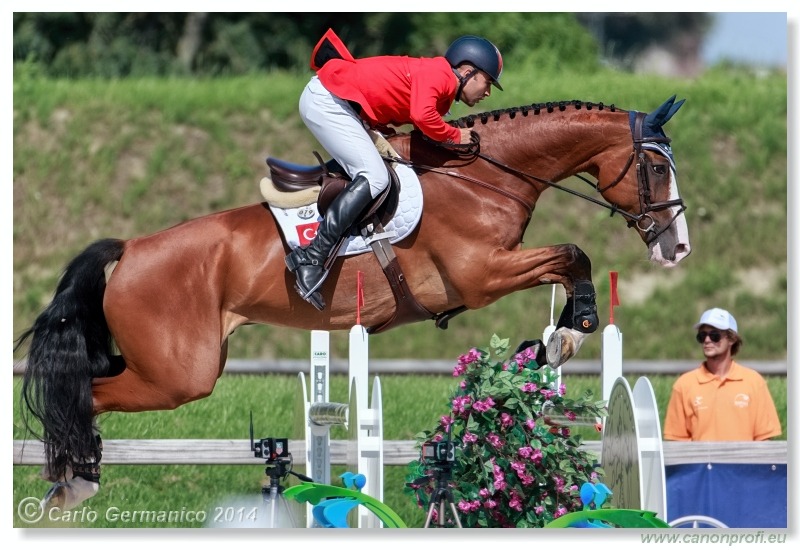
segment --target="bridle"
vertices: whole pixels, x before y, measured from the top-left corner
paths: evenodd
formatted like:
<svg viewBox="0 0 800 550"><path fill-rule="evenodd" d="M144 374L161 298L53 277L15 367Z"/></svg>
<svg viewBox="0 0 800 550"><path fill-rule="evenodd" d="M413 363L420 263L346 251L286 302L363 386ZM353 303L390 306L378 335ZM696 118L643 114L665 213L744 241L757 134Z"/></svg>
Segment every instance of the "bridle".
<svg viewBox="0 0 800 550"><path fill-rule="evenodd" d="M664 135L643 135L643 124L647 113L630 111L633 144L633 149L626 163L617 177L603 187L580 174L574 175L589 185L600 194L615 186L625 178L635 161L640 207L640 214L632 214L620 209L618 205L612 204L554 182L514 168L480 151L480 135L472 131L471 143L462 145L446 144L428 140L432 143L454 152L460 157L466 159L480 158L528 181L532 180L579 197L609 210L612 217L616 212L626 219L628 227L634 227L647 236L645 242L649 245L671 226L674 222L687 208L682 198L652 202L649 174L650 162L643 151L648 150L655 152L668 159L673 180L677 171L669 144L672 140ZM532 216L533 206L530 201L514 193L452 170L420 165L398 159L391 159L418 169L444 174L474 183L521 203L528 211L528 217ZM658 230L651 213L671 208L680 207L668 224Z"/></svg>

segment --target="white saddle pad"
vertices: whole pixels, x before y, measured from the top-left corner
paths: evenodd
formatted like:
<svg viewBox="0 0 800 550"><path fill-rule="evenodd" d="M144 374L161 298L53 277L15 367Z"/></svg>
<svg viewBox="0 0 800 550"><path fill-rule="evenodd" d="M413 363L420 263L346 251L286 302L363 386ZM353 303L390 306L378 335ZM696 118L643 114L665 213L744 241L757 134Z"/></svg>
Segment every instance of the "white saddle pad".
<svg viewBox="0 0 800 550"><path fill-rule="evenodd" d="M400 181L400 190L398 206L394 216L384 227L385 233L395 234L388 239L393 244L399 242L415 229L421 217L423 202L423 197L419 180L415 172L407 166L398 163L395 168ZM292 249L308 245L316 234L317 227L322 219L317 208L317 203L297 208L281 208L270 205L270 209L278 223L286 241ZM340 249L339 256L359 254L371 249L361 236L351 236Z"/></svg>

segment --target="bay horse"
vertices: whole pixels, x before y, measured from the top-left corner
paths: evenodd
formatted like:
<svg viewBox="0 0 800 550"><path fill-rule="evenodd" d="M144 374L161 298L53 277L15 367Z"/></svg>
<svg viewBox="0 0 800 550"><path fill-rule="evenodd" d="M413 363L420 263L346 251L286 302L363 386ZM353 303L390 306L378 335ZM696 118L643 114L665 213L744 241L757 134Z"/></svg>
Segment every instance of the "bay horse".
<svg viewBox="0 0 800 550"><path fill-rule="evenodd" d="M360 312L364 327L386 324L397 306L389 284L372 253L337 258L322 293L328 308L320 312L293 291L294 278L283 263L288 249L265 202L207 215L152 234L127 240L105 239L93 243L67 265L51 302L17 341L17 349L30 337L22 394L27 411L41 422L45 454L44 478L54 483L43 501L70 509L99 490L101 447L96 417L104 412L166 410L210 395L225 366L228 338L238 326L256 323L305 329L345 330L352 327L358 275L369 290ZM646 244L650 260L665 267L674 266L691 252L683 202L678 192L674 158L663 126L683 104L671 97L651 114L577 100L523 106L463 117L449 124L471 128L481 139L470 155L437 146L414 131L389 137L390 144L419 174L425 206L417 228L394 248L408 288L424 310L438 314L482 308L506 295L545 284L562 284L568 299L547 349L547 361L554 366L568 361L598 324L590 259L578 246L569 243L522 250L521 242L540 194L552 186L573 193L618 213ZM557 183L575 174L591 184L594 195L585 195Z"/></svg>

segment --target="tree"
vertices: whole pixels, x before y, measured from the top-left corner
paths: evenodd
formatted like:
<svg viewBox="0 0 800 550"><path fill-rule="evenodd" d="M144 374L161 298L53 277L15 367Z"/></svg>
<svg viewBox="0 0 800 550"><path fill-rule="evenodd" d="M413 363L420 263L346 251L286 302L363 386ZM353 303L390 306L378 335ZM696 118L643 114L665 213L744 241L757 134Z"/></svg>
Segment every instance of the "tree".
<svg viewBox="0 0 800 550"><path fill-rule="evenodd" d="M695 74L702 68L700 58L700 47L705 34L710 28L712 21L710 13L601 13L578 14L578 18L590 31L594 35L601 47L602 54L607 61L622 68L631 70L690 75Z"/></svg>

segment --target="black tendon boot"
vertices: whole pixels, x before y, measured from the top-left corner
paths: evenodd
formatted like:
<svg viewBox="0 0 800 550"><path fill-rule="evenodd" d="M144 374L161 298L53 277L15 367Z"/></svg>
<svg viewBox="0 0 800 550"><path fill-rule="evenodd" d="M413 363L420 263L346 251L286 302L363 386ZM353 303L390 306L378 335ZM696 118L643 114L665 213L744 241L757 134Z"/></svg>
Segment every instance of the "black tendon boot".
<svg viewBox="0 0 800 550"><path fill-rule="evenodd" d="M294 249L285 259L286 265L297 277L295 288L301 296L319 310L323 310L325 306L324 300L318 290L329 273L325 268L325 263L339 239L348 231L372 200L369 183L366 178L360 176L348 184L342 192L332 201L324 218L320 223L315 237L307 247Z"/></svg>

